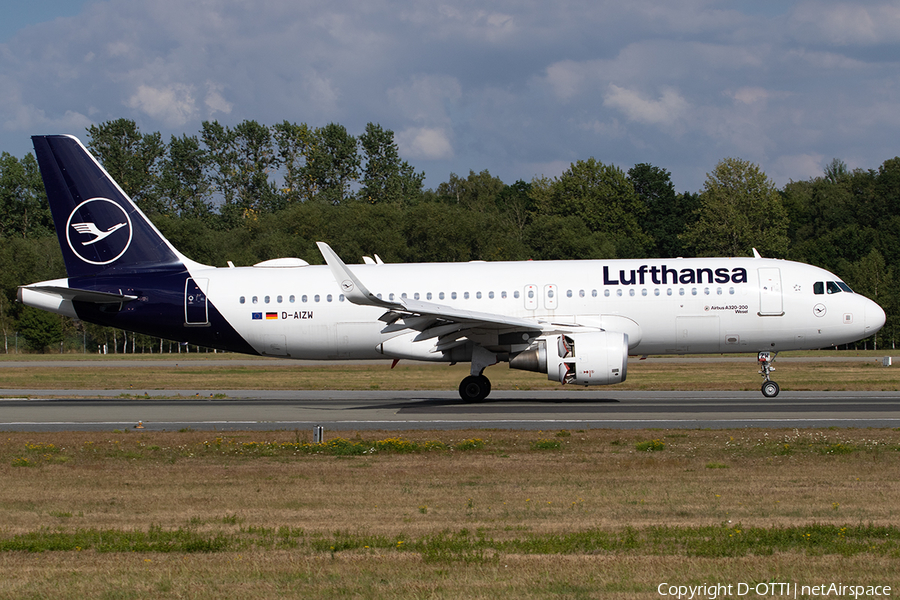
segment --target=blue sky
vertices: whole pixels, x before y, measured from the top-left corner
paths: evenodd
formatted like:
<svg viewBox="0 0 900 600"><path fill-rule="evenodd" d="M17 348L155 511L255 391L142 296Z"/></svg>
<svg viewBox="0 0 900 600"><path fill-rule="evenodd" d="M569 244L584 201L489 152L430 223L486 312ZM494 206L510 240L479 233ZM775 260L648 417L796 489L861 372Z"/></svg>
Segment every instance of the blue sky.
<svg viewBox="0 0 900 600"><path fill-rule="evenodd" d="M409 0L262 0L252 3L233 0L99 0L80 2L54 0L5 8L0 35L0 149L20 157L30 151L30 134L71 133L83 138L88 125L122 117L135 120L145 132L196 134L206 119L232 125L249 118L269 125L285 120L319 126L336 121L358 135L370 120L394 131L403 158L427 174L426 187L435 187L449 176L487 169L507 183L560 174L574 161L591 157L626 169L642 161L668 169L678 190L699 191L709 171L724 157L738 157L757 163L778 185L819 175L835 156L853 168L874 168L900 152L900 2L819 0L806 2L685 0L614 2L603 0L413 2Z"/></svg>

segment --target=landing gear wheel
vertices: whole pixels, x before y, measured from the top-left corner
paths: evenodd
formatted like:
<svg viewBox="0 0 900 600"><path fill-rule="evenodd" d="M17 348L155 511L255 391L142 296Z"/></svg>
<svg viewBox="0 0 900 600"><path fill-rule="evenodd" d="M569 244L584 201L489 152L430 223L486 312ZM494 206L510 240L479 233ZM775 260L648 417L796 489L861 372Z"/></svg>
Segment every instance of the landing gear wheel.
<svg viewBox="0 0 900 600"><path fill-rule="evenodd" d="M763 383L761 390L763 395L768 398L773 398L777 396L780 391L780 387L776 382L772 381L767 381Z"/></svg>
<svg viewBox="0 0 900 600"><path fill-rule="evenodd" d="M491 385L489 379L482 375L480 376L469 376L463 379L459 387L459 393L462 400L466 402L479 402L485 399L489 394L491 390Z"/></svg>

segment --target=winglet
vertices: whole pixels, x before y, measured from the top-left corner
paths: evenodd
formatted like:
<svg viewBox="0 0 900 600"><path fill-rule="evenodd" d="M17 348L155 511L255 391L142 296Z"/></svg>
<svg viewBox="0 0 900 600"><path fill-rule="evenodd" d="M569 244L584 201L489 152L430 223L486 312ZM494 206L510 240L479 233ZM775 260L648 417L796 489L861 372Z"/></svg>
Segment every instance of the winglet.
<svg viewBox="0 0 900 600"><path fill-rule="evenodd" d="M388 308L398 308L398 304L381 300L367 289L351 271L326 242L316 242L326 263L330 268L344 295L351 303L362 305L370 305Z"/></svg>

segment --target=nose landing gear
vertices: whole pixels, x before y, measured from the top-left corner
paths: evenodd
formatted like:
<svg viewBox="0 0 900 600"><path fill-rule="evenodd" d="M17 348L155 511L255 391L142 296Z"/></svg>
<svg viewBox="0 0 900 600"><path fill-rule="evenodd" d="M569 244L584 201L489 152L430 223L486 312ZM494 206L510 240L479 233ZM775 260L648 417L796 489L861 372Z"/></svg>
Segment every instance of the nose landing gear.
<svg viewBox="0 0 900 600"><path fill-rule="evenodd" d="M777 356L777 352L773 353L766 351L762 351L758 353L758 361L760 365L760 369L759 373L763 376L764 380L761 389L762 394L768 398L774 398L780 393L780 386L775 382L770 380L770 373L775 370L772 364Z"/></svg>

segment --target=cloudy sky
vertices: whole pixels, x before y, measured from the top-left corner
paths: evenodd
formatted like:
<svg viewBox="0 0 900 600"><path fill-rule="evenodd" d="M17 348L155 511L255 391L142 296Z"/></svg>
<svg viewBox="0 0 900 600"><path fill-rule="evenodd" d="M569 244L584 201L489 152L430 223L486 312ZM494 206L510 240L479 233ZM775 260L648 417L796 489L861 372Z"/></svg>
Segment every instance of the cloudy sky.
<svg viewBox="0 0 900 600"><path fill-rule="evenodd" d="M874 168L900 153L900 2L855 1L575 0L534 1L288 0L43 0L6 5L0 27L0 149L20 157L29 152L31 134L71 133L83 138L88 125L123 117L135 120L144 132L197 134L204 119L232 125L249 118L269 125L285 120L319 126L335 121L358 135L370 120L394 131L403 158L427 174L426 187L435 187L452 173L487 170L507 183L560 174L571 162L592 157L625 169L643 161L670 170L677 190L700 191L708 172L725 156L755 161L779 185L821 174L830 159L839 157L851 167Z"/></svg>

